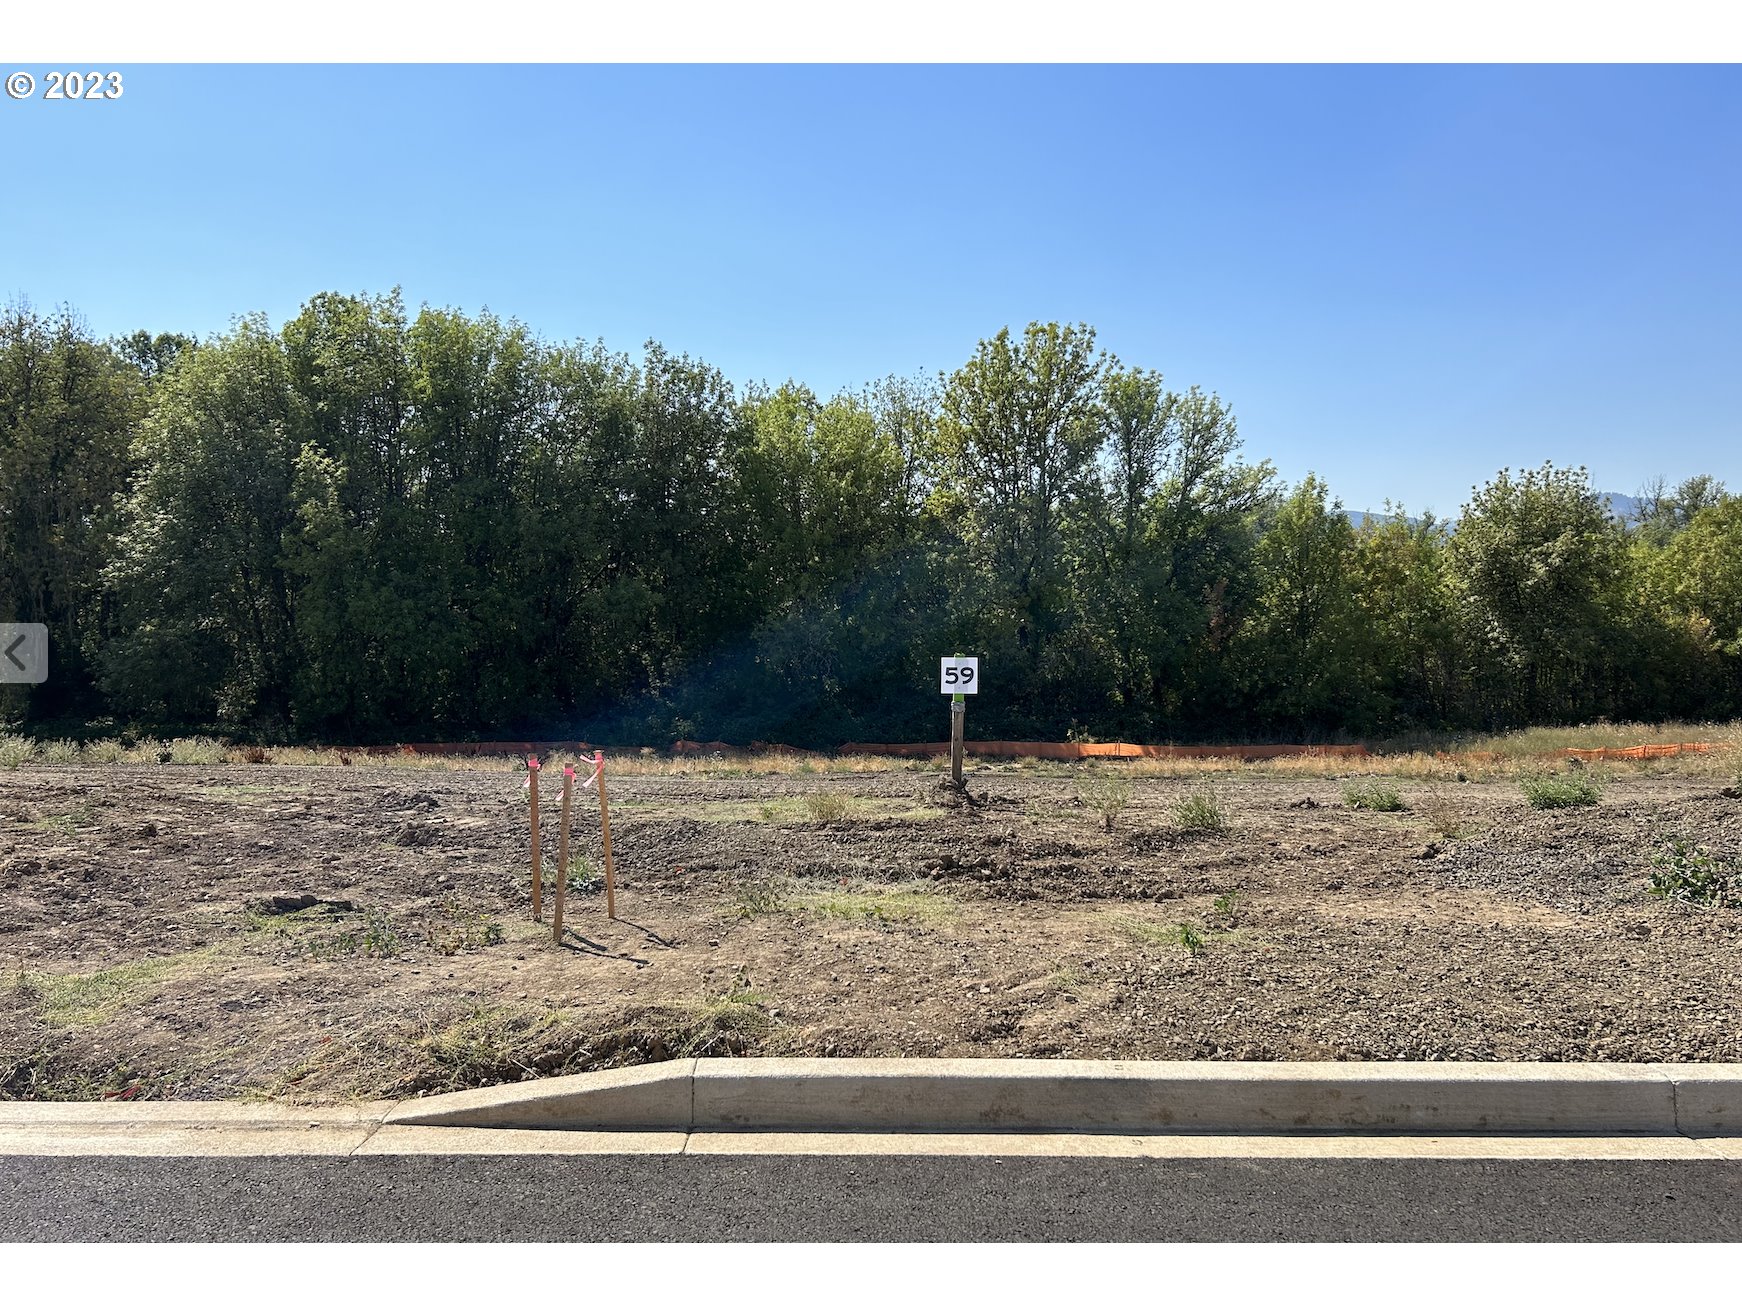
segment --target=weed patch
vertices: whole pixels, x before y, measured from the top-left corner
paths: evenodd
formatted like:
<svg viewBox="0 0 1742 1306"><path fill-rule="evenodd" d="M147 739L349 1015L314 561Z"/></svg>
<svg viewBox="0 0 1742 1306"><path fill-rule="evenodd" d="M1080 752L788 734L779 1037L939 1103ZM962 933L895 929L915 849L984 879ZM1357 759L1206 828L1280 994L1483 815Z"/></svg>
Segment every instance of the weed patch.
<svg viewBox="0 0 1742 1306"><path fill-rule="evenodd" d="M80 753L80 759L84 764L105 765L119 764L123 759L126 752L125 746L118 740L110 738L93 741L84 745Z"/></svg>
<svg viewBox="0 0 1742 1306"><path fill-rule="evenodd" d="M295 912L274 914L251 911L245 919L248 931L291 942L295 950L315 960L332 960L359 955L392 958L404 950L404 943L387 913L379 908L366 909L360 922L352 928L335 930L319 928L332 919L327 907L319 906Z"/></svg>
<svg viewBox="0 0 1742 1306"><path fill-rule="evenodd" d="M1098 771L1078 778L1075 787L1078 798L1101 817L1104 830L1113 832L1118 818L1130 802L1132 791L1131 781L1124 775L1113 771Z"/></svg>
<svg viewBox="0 0 1742 1306"><path fill-rule="evenodd" d="M1237 900L1232 900L1231 895L1224 895L1229 901L1229 915L1217 910L1216 928L1209 929L1191 921L1157 921L1129 915L1115 920L1117 931L1133 943L1152 949L1181 949L1193 957L1202 955L1211 948L1261 944L1244 930L1236 928Z"/></svg>
<svg viewBox="0 0 1742 1306"><path fill-rule="evenodd" d="M1206 783L1174 804L1173 814L1177 825L1184 830L1200 832L1219 832L1227 829L1229 823L1219 797L1213 786Z"/></svg>
<svg viewBox="0 0 1742 1306"><path fill-rule="evenodd" d="M1653 858L1654 870L1650 879L1650 892L1656 896L1705 907L1723 907L1737 904L1742 886L1742 869L1732 863L1714 856L1709 849L1677 838Z"/></svg>
<svg viewBox="0 0 1742 1306"><path fill-rule="evenodd" d="M104 1023L121 1010L149 1000L171 979L203 958L203 952L149 958L86 974L17 971L13 984L18 995L35 1003L44 1023L56 1026L93 1025Z"/></svg>
<svg viewBox="0 0 1742 1306"><path fill-rule="evenodd" d="M1376 780L1351 784L1344 787L1343 794L1346 805L1352 808L1380 812L1400 812L1408 809L1397 786Z"/></svg>
<svg viewBox="0 0 1742 1306"><path fill-rule="evenodd" d="M1425 819L1432 830L1441 837L1450 840L1460 838L1466 831L1466 818L1463 810L1442 791L1440 787L1434 786L1416 803L1416 810Z"/></svg>
<svg viewBox="0 0 1742 1306"><path fill-rule="evenodd" d="M773 878L762 877L739 880L732 886L732 902L736 913L740 919L752 919L759 916L775 914L785 910L787 903L787 888L781 881Z"/></svg>
<svg viewBox="0 0 1742 1306"><path fill-rule="evenodd" d="M124 748L123 761L133 764L167 764L171 759L171 750L167 745L151 736L143 736Z"/></svg>
<svg viewBox="0 0 1742 1306"><path fill-rule="evenodd" d="M420 1038L415 1045L429 1064L413 1081L419 1089L442 1091L516 1081L539 1074L538 1055L546 1050L562 1021L558 1012L477 1003L456 1019Z"/></svg>
<svg viewBox="0 0 1742 1306"><path fill-rule="evenodd" d="M927 821L940 818L947 813L897 798L864 798L827 794L759 800L721 799L679 804L668 802L612 801L612 810L722 824L760 822L774 824L834 823L878 820ZM822 799L820 807L814 800Z"/></svg>
<svg viewBox="0 0 1742 1306"><path fill-rule="evenodd" d="M35 824L40 828L63 834L70 834L98 823L94 801L87 800L79 803L66 810L44 818Z"/></svg>
<svg viewBox="0 0 1742 1306"><path fill-rule="evenodd" d="M163 1098L169 1094L169 1076L159 1072L138 1070L125 1062L99 1069L81 1065L44 1046L27 1051L9 1055L0 1052L0 1101L137 1101Z"/></svg>
<svg viewBox="0 0 1742 1306"><path fill-rule="evenodd" d="M602 866L585 856L571 856L566 887L568 894L589 894L602 893L606 884Z"/></svg>
<svg viewBox="0 0 1742 1306"><path fill-rule="evenodd" d="M1554 809L1598 804L1602 790L1600 783L1591 775L1582 772L1569 775L1542 774L1522 777L1520 787L1531 807L1538 809Z"/></svg>
<svg viewBox="0 0 1742 1306"><path fill-rule="evenodd" d="M846 818L852 809L853 804L847 796L835 793L817 793L804 796L802 801L806 812L811 820L823 823L835 822Z"/></svg>
<svg viewBox="0 0 1742 1306"><path fill-rule="evenodd" d="M1074 996L1090 983L1092 978L1087 970L1081 966L1068 966L1052 973L1043 980L1043 987L1052 992Z"/></svg>
<svg viewBox="0 0 1742 1306"><path fill-rule="evenodd" d="M741 972L728 991L696 1003L648 1007L629 1013L620 1025L590 1031L577 1026L566 1012L519 1005L476 1004L439 1027L427 1030L414 1043L423 1065L391 1088L393 1092L439 1092L615 1066L649 1063L687 1057L741 1055L755 1051L775 1026L766 995L756 991Z"/></svg>
<svg viewBox="0 0 1742 1306"><path fill-rule="evenodd" d="M432 948L443 955L451 956L461 952L475 951L503 942L503 928L495 919L480 911L466 909L451 896L440 905L438 921L426 930L427 940ZM365 919L365 950L389 957L399 950L399 940L383 912L378 919Z"/></svg>
<svg viewBox="0 0 1742 1306"><path fill-rule="evenodd" d="M218 765L227 762L227 750L219 741L203 736L176 738L167 744L167 762L177 765Z"/></svg>
<svg viewBox="0 0 1742 1306"><path fill-rule="evenodd" d="M791 907L824 917L877 925L910 924L935 924L954 919L960 912L955 900L930 888L906 889L842 889L800 893L791 900Z"/></svg>

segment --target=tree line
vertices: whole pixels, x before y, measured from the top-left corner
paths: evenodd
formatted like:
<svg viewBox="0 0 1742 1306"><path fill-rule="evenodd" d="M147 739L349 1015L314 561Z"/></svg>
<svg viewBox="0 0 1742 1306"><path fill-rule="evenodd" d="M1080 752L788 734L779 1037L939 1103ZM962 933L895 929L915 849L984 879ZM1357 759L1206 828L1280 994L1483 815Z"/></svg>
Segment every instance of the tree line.
<svg viewBox="0 0 1742 1306"><path fill-rule="evenodd" d="M801 383L735 386L715 368L650 343L637 358L590 343L547 343L516 321L426 307L411 314L397 295L318 295L279 330L255 315L204 341L166 333L99 341L71 314L14 305L0 321L0 619L48 623L55 671L44 687L0 689L0 717L39 731L90 727L218 731L242 738L350 741L526 735L641 744L688 738L820 745L940 734L939 654L978 653L986 686L971 714L982 737L1313 740L1588 720L1732 716L1742 709L1742 501L1706 476L1648 494L1636 521L1619 522L1582 468L1503 469L1446 522L1393 507L1356 525L1319 477L1285 485L1268 461L1248 461L1227 403L1107 354L1087 325L1037 324L984 339L960 368L823 397Z"/></svg>

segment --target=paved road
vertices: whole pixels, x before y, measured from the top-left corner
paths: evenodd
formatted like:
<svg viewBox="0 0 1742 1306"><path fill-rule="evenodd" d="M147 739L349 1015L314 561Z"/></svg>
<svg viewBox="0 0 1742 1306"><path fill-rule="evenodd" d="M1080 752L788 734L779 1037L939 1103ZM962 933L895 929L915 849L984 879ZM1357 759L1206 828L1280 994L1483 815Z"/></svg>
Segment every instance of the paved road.
<svg viewBox="0 0 1742 1306"><path fill-rule="evenodd" d="M53 1240L640 1240L1159 1241L1286 1240L1425 1241L1733 1241L1742 1239L1742 1161L1224 1160L951 1157L629 1156L93 1157L0 1156L0 1241Z"/></svg>

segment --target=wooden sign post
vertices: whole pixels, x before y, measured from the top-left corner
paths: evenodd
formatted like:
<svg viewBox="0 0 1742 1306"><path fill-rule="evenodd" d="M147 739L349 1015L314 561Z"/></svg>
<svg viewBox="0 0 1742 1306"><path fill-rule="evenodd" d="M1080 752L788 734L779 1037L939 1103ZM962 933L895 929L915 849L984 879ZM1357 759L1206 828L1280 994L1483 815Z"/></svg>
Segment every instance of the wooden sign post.
<svg viewBox="0 0 1742 1306"><path fill-rule="evenodd" d="M957 654L941 659L941 691L951 694L951 740L950 745L951 785L959 791L962 787L965 711L965 694L977 693L977 657L966 657Z"/></svg>
<svg viewBox="0 0 1742 1306"><path fill-rule="evenodd" d="M563 936L563 915L565 892L570 862L571 805L575 772L573 764L565 764L564 768L561 805L558 875L554 893L553 926L553 941L560 946Z"/></svg>
<svg viewBox="0 0 1742 1306"><path fill-rule="evenodd" d="M608 918L616 920L614 894L614 868L612 854L603 753L596 750L594 756L595 769L600 807L607 910Z"/></svg>
<svg viewBox="0 0 1742 1306"><path fill-rule="evenodd" d="M539 809L539 763L536 755L528 757L531 839L531 880L532 914L534 921L542 921L542 890Z"/></svg>

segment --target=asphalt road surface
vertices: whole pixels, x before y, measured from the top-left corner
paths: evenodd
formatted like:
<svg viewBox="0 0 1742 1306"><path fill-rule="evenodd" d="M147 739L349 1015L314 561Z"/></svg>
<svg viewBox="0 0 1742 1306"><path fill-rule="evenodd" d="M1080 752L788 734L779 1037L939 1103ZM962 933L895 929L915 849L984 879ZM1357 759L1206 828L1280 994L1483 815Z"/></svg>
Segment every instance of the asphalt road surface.
<svg viewBox="0 0 1742 1306"><path fill-rule="evenodd" d="M467 1241L471 1240L782 1241L1735 1241L1742 1237L1742 1161L1004 1158L943 1156L557 1156L69 1157L0 1155L0 1241Z"/></svg>

